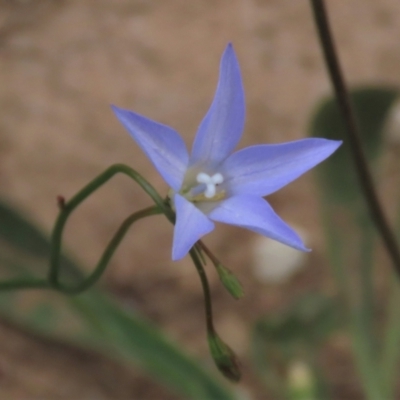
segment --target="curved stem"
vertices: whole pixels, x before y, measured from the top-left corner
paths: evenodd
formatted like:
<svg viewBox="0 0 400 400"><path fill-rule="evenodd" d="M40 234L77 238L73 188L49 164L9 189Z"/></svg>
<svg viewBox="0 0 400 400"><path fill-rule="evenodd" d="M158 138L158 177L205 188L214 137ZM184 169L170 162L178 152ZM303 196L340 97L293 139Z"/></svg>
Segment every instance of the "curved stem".
<svg viewBox="0 0 400 400"><path fill-rule="evenodd" d="M372 177L362 145L360 132L350 100L338 59L327 16L325 6L323 0L311 0L314 17L325 60L336 95L339 108L342 114L347 131L347 135L352 153L356 171L371 217L380 233L385 246L392 260L395 271L400 279L400 251L394 234L386 218L378 198L373 182Z"/></svg>
<svg viewBox="0 0 400 400"><path fill-rule="evenodd" d="M51 250L50 265L48 277L51 286L59 290L63 290L62 286L59 282L59 262L61 251L62 234L67 220L76 207L80 204L89 196L98 189L115 175L119 173L125 174L136 182L152 198L159 210L165 214L168 219L172 222L174 221L174 216L173 212L152 186L152 185L133 169L123 164L116 164L111 166L87 185L70 200L61 206L61 210L54 226L51 241L52 245Z"/></svg>
<svg viewBox="0 0 400 400"><path fill-rule="evenodd" d="M160 214L161 210L156 206L152 206L138 212L133 213L127 218L124 221L107 246L102 255L94 271L80 283L74 286L68 286L62 285L59 281L57 289L68 294L78 294L84 291L91 286L94 285L104 272L109 262L131 225L140 219L153 215Z"/></svg>

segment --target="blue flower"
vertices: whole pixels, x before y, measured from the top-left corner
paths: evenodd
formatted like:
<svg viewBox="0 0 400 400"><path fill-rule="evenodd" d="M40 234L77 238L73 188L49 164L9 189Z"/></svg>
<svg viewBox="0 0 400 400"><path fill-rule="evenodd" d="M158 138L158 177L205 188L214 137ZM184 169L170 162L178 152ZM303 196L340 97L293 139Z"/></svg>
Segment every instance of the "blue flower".
<svg viewBox="0 0 400 400"><path fill-rule="evenodd" d="M233 47L229 43L221 59L219 80L214 99L209 110L199 126L190 156L183 140L177 132L171 128L130 111L112 106L117 117L154 165L171 189L169 197L176 213L176 220L173 239L172 260L182 259L199 239L213 230L215 221L242 227L278 241L301 251L308 251L301 239L273 210L269 204L263 197L273 193L289 183L328 157L340 146L341 142L316 138L312 138L279 144L267 144L252 146L233 152L241 137L244 125L245 113L244 94L239 66Z"/></svg>

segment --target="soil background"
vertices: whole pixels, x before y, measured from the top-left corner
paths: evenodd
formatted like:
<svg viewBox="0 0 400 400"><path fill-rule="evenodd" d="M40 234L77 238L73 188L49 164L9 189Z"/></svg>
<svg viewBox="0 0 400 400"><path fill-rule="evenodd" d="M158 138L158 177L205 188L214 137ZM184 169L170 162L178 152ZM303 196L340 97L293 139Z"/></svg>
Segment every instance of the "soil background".
<svg viewBox="0 0 400 400"><path fill-rule="evenodd" d="M126 163L142 173L162 194L167 192L166 185L111 112L110 104L128 108L173 127L191 144L198 125L212 101L217 80L220 57L228 42L232 42L240 62L246 95L247 113L245 133L239 147L260 143L274 143L305 137L312 110L318 100L331 91L315 32L309 2L305 0L206 0L200 1L170 0L0 0L0 195L49 232L57 214L56 197L62 195L68 198L112 163ZM277 211L287 222L305 230L312 252L305 268L289 282L279 286L262 284L251 272L252 245L256 235L233 227L219 226L205 241L243 282L247 296L239 302L232 301L221 288L214 273L210 271L216 321L220 333L243 359L244 379L239 388L255 399L267 398L248 359L249 334L251 325L259 316L277 309L299 294L316 288L329 292L334 290L326 262L318 217L318 204L311 174L306 175L268 199ZM0 397L4 399L182 399L145 376L137 368L120 365L97 354L81 351L56 341L44 340L2 321L0 325ZM143 222L127 236L100 284L125 302L133 301L139 311L153 321L195 356L204 357L206 349L201 288L195 271L188 258L174 264L170 259L172 227L159 216L156 224ZM400 85L400 3L395 0L332 0L327 3L346 77L351 85L370 83ZM116 177L73 216L66 238L67 247L85 265L92 266L112 234L126 215L149 204L148 198L125 177ZM344 337L331 342L324 359L335 398L362 399L349 354L349 344Z"/></svg>

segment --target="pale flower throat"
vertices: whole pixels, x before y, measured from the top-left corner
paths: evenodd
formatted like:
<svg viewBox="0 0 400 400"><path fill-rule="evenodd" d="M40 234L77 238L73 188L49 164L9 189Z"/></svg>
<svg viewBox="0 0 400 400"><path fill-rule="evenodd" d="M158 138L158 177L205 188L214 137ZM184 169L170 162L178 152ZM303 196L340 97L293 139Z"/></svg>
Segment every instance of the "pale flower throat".
<svg viewBox="0 0 400 400"><path fill-rule="evenodd" d="M199 172L192 181L191 178L181 190L180 193L188 200L194 203L199 202L211 202L218 201L224 199L226 194L225 190L218 190L218 186L224 182L224 176L220 173L210 174L203 172Z"/></svg>

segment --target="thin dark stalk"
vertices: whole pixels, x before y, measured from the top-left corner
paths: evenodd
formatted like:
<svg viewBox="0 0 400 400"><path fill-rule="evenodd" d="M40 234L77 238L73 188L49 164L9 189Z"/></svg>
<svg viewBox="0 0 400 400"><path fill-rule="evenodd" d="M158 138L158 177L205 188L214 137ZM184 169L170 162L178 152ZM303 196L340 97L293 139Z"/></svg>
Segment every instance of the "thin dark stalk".
<svg viewBox="0 0 400 400"><path fill-rule="evenodd" d="M193 246L189 253L195 266L201 281L203 291L204 295L205 307L205 313L206 325L208 334L215 334L214 324L213 323L212 306L210 290L207 277L204 269L200 259Z"/></svg>
<svg viewBox="0 0 400 400"><path fill-rule="evenodd" d="M338 105L343 117L352 154L356 172L372 219L382 238L384 244L392 260L395 271L400 279L400 251L394 233L387 220L375 189L372 177L364 151L359 127L357 123L353 108L351 104L348 92L339 62L327 16L325 5L323 0L311 0L314 17L325 60L335 92L337 99Z"/></svg>
<svg viewBox="0 0 400 400"><path fill-rule="evenodd" d="M203 241L199 240L196 244L197 245L200 247L209 258L212 262L214 266L221 264L220 262L207 246L205 245Z"/></svg>

